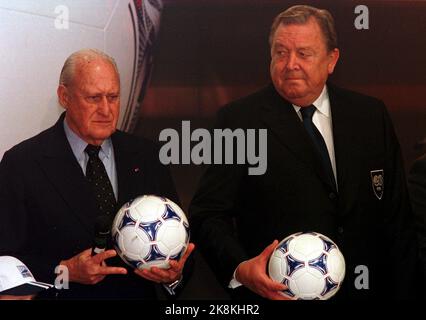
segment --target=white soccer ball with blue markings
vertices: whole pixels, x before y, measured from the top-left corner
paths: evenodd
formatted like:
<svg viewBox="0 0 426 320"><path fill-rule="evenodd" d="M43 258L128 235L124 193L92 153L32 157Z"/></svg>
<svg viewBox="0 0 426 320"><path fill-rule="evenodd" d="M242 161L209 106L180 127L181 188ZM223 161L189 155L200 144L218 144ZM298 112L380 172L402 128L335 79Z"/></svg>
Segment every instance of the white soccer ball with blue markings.
<svg viewBox="0 0 426 320"><path fill-rule="evenodd" d="M190 234L189 233L189 223L184 213L180 207L172 201L166 198L152 195L143 195L125 204L118 212L112 225L112 237L114 246L118 254L126 264L134 268L141 269L145 269L155 266L161 268L169 268L169 259L179 260L185 252L188 246Z"/></svg>
<svg viewBox="0 0 426 320"><path fill-rule="evenodd" d="M304 233L300 232L291 235L281 241L275 249L270 258L268 268L269 276L274 280L286 285L288 289L283 291L283 294L293 299L314 300L325 300L330 298L336 294L342 284L345 274L345 261L341 252L335 243L327 237L319 233L314 232Z"/></svg>

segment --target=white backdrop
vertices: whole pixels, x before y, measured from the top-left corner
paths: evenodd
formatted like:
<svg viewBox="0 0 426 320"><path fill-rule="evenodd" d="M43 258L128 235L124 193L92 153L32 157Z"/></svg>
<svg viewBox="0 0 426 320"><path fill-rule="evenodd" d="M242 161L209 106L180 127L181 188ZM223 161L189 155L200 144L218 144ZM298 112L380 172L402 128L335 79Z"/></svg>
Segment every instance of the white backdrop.
<svg viewBox="0 0 426 320"><path fill-rule="evenodd" d="M137 115L137 101L146 73L147 66L150 62L149 51L144 50L149 44L147 39L151 30L158 32L161 9L161 1L152 1L156 7L148 1L142 0L142 10L137 8L134 1L129 0L0 0L0 159L6 150L21 141L28 138L53 125L62 111L57 101L56 90L61 69L65 60L72 52L85 48L96 48L104 51L115 58L121 75L122 92L119 125L123 130L129 130L134 119Z"/></svg>

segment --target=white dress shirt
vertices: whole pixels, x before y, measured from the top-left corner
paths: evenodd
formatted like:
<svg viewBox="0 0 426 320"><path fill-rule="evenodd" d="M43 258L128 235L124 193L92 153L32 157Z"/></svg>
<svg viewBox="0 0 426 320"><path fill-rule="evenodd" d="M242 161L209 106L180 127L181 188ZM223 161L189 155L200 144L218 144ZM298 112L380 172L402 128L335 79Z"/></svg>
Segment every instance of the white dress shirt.
<svg viewBox="0 0 426 320"><path fill-rule="evenodd" d="M329 98L327 88L325 85L320 95L312 104L318 109L313 113L312 121L323 137L326 144L332 167L335 179L337 185L336 163L335 158L334 145L332 125L332 118ZM301 107L294 105L293 106L301 121L303 121L302 116L300 111Z"/></svg>
<svg viewBox="0 0 426 320"><path fill-rule="evenodd" d="M107 138L109 139L104 140L99 153L99 157L102 162L103 163L112 186L114 193L115 199L118 200L118 183L115 160L114 154L114 150L111 138ZM85 151L85 149L88 144L83 140L70 128L64 119L64 130L68 141L71 147L72 151L82 170L85 176L86 174L86 168L89 157Z"/></svg>

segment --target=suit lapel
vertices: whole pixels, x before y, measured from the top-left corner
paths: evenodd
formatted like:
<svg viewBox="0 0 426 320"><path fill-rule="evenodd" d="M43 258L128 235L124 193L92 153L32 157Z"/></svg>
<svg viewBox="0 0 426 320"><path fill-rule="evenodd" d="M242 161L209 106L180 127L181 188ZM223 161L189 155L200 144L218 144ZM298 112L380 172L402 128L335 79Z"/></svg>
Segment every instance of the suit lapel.
<svg viewBox="0 0 426 320"><path fill-rule="evenodd" d="M69 208L68 212L76 216L86 231L92 236L94 222L96 215L97 209L93 201L93 195L90 186L86 180L82 170L75 157L69 144L64 132L63 125L64 113L51 130L50 140L47 143L41 157L38 162L41 168L44 172L47 178L52 184ZM63 210L61 207L57 210Z"/></svg>
<svg viewBox="0 0 426 320"><path fill-rule="evenodd" d="M329 178L325 172L321 163L321 159L307 133L300 119L291 104L282 98L271 85L267 89L265 104L263 105L262 119L268 128L282 144L288 148L298 159L312 169L325 184L334 190L335 186L331 183Z"/></svg>
<svg viewBox="0 0 426 320"><path fill-rule="evenodd" d="M342 203L349 205L356 200L359 188L359 184L360 168L359 169L360 158L359 149L362 144L358 139L357 132L358 132L360 123L356 121L357 106L351 105L351 102L346 99L340 94L338 89L331 85L328 85L328 89L330 101L333 127L333 135L337 174L337 179L339 191L339 195L342 199Z"/></svg>

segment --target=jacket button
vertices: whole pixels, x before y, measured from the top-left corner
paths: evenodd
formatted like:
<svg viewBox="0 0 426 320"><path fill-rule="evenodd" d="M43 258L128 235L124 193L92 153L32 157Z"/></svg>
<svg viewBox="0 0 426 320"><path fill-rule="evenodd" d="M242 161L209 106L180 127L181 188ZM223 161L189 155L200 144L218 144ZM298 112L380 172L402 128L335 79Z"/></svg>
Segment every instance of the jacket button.
<svg viewBox="0 0 426 320"><path fill-rule="evenodd" d="M329 193L329 199L334 200L338 197L337 196L334 192L330 192L332 193Z"/></svg>
<svg viewBox="0 0 426 320"><path fill-rule="evenodd" d="M344 230L344 228L340 226L339 226L337 230L339 234L343 234Z"/></svg>

